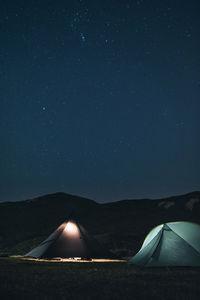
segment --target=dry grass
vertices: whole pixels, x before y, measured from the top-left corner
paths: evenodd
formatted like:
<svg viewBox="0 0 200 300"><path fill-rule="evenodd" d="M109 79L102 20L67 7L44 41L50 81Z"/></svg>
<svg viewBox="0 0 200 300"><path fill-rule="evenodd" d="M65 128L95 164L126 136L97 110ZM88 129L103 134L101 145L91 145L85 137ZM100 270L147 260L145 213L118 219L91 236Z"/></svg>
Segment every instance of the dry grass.
<svg viewBox="0 0 200 300"><path fill-rule="evenodd" d="M87 300L91 299L100 300L119 300L134 299L138 300L147 299L187 300L196 299L200 299L200 268L137 268L122 262L115 263L111 262L104 262L80 263L66 262L62 263L45 261L29 260L23 260L19 258L0 258L0 300L9 299L43 299L54 299Z"/></svg>

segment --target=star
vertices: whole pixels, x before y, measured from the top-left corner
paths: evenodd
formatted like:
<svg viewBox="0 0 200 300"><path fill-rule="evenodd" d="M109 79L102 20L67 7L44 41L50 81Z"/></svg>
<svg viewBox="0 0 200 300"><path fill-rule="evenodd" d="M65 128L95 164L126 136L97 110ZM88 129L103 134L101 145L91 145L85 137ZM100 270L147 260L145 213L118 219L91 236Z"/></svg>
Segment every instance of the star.
<svg viewBox="0 0 200 300"><path fill-rule="evenodd" d="M85 42L86 40L86 39L85 35L81 32L80 34L82 42Z"/></svg>

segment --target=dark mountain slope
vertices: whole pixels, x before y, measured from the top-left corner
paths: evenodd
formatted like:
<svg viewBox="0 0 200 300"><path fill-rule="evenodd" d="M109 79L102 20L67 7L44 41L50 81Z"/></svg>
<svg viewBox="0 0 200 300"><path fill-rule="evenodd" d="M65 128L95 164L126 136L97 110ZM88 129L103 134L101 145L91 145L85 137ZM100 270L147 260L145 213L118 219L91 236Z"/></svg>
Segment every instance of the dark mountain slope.
<svg viewBox="0 0 200 300"><path fill-rule="evenodd" d="M143 199L145 200L125 200L103 204L96 203L95 201L84 198L61 193L52 194L29 200L17 202L0 203L0 250L11 254L24 253L48 236L61 223L66 220L71 212L74 212L80 222L93 234L110 248L119 254L126 255L134 254L139 248L145 236L151 229L157 225L165 222L183 220L192 221L200 223L200 192L195 192L184 195L155 200Z"/></svg>
<svg viewBox="0 0 200 300"><path fill-rule="evenodd" d="M8 248L13 245L27 239L31 239L37 237L44 237L57 228L58 225L68 218L69 214L75 211L80 217L83 215L87 218L88 211L93 210L93 207L99 204L91 200L84 198L70 195L63 193L56 193L29 200L17 202L1 203L0 206L0 236L1 248L6 246Z"/></svg>

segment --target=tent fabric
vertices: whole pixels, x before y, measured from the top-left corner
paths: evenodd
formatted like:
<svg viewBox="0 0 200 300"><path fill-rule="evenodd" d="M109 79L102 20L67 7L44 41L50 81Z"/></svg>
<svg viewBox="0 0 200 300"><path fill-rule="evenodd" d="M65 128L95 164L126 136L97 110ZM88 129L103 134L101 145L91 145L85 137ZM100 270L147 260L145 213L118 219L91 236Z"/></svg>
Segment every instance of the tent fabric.
<svg viewBox="0 0 200 300"><path fill-rule="evenodd" d="M134 257L130 259L128 263L137 265L142 266L153 267L158 266L200 266L200 225L188 222L172 222L157 226L148 234L140 250Z"/></svg>
<svg viewBox="0 0 200 300"><path fill-rule="evenodd" d="M69 220L68 222L64 222L45 240L39 245L35 248L26 254L25 253L25 257L42 258L53 258L57 257L64 258L71 258L78 257L86 259L95 258L114 258L114 254L105 249L91 236L88 233L79 223L74 220Z"/></svg>

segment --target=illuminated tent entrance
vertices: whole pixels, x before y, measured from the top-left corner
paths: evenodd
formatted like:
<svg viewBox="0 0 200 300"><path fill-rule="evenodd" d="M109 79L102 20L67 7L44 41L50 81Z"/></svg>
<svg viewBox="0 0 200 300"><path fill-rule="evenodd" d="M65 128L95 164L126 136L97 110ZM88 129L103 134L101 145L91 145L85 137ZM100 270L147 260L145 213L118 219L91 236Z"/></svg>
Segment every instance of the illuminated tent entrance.
<svg viewBox="0 0 200 300"><path fill-rule="evenodd" d="M160 225L154 228L147 236L140 250L133 258L129 260L128 264L133 264L141 266L153 267L160 266L200 266L200 225L188 222L173 222Z"/></svg>
<svg viewBox="0 0 200 300"><path fill-rule="evenodd" d="M104 249L94 238L90 236L84 228L77 222L73 220L69 220L68 222L64 222L45 240L39 245L35 248L26 254L25 253L25 257L40 258L80 258L84 259L99 258L113 258L114 256L112 253Z"/></svg>

